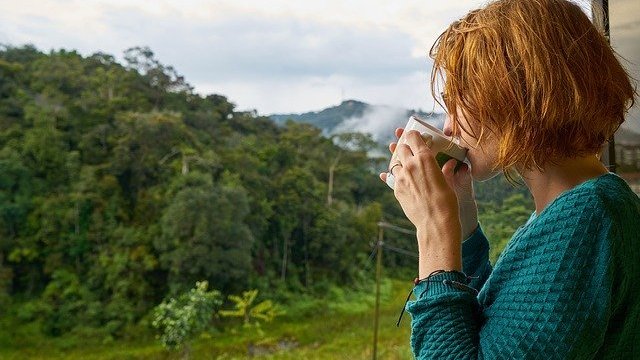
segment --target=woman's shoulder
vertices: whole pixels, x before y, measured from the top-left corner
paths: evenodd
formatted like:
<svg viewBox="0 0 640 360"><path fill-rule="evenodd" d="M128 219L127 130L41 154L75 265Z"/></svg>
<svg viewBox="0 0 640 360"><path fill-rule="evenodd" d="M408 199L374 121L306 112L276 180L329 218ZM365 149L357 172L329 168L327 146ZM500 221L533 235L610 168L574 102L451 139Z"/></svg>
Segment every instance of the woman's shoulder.
<svg viewBox="0 0 640 360"><path fill-rule="evenodd" d="M615 174L611 174L597 183L594 187L598 199L602 206L602 217L611 224L608 236L615 240L612 242L615 252L618 256L625 257L637 253L635 249L638 239L640 239L640 198L632 190L626 182L619 176ZM637 263L637 257L634 261Z"/></svg>
<svg viewBox="0 0 640 360"><path fill-rule="evenodd" d="M611 211L616 212L624 211L633 214L639 215L640 207L640 199L636 193L635 194L624 179L615 173L609 173L599 177L590 185L600 201Z"/></svg>
<svg viewBox="0 0 640 360"><path fill-rule="evenodd" d="M590 179L580 184L573 188L562 193L547 206L537 218L542 219L542 218L551 219L560 217L564 217L569 214L574 214L577 212L591 214L595 216L603 216L612 215L624 211L638 214L640 210L640 200L624 180L618 175L610 172L600 176Z"/></svg>
<svg viewBox="0 0 640 360"><path fill-rule="evenodd" d="M640 226L640 200L621 177L613 173L608 173L586 181L573 188L562 193L555 199L536 217L535 211L522 230L522 234L538 236L542 233L546 234L551 232L562 233L576 232L579 228L590 228L594 230L613 223L624 225Z"/></svg>
<svg viewBox="0 0 640 360"><path fill-rule="evenodd" d="M573 205L583 208L583 211L589 211L603 220L608 220L623 226L640 227L640 198L633 191L622 177L614 173L607 173L588 182L571 197ZM577 206L581 201L585 202L583 206Z"/></svg>

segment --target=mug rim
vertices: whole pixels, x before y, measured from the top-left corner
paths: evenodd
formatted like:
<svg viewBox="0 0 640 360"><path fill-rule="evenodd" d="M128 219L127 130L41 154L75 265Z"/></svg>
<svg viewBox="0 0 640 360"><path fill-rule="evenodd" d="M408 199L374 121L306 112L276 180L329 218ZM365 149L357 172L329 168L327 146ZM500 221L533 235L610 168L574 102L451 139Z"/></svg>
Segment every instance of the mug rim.
<svg viewBox="0 0 640 360"><path fill-rule="evenodd" d="M421 119L415 115L411 115L409 119L412 119L431 130L435 132L439 135L449 140L453 140L453 137L448 137L450 136L445 135L443 131Z"/></svg>

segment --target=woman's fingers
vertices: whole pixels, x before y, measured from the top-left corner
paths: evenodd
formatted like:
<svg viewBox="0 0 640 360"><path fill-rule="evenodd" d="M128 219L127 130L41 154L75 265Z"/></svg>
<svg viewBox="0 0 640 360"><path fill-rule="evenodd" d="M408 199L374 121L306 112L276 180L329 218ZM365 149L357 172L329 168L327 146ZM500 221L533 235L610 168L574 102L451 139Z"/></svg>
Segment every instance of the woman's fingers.
<svg viewBox="0 0 640 360"><path fill-rule="evenodd" d="M429 152L430 154L430 147L432 144L432 137L428 135L426 139L422 137L422 135L417 131L413 130L409 132L405 136L407 143L411 148L414 154Z"/></svg>
<svg viewBox="0 0 640 360"><path fill-rule="evenodd" d="M408 144L404 143L402 144L398 144L395 150L398 159L401 164L406 164L413 156L413 154L412 150Z"/></svg>
<svg viewBox="0 0 640 360"><path fill-rule="evenodd" d="M451 188L455 189L458 187L457 182L455 171L455 167L457 166L457 160L455 159L449 159L444 165L442 168L443 176L444 174L445 179Z"/></svg>
<svg viewBox="0 0 640 360"><path fill-rule="evenodd" d="M413 155L419 155L423 154L425 155L421 160L424 164L426 166L432 170L434 166L437 166L434 155L430 148L432 142L432 138L428 136L427 142L418 131L412 130L405 135L406 143L410 148Z"/></svg>
<svg viewBox="0 0 640 360"><path fill-rule="evenodd" d="M402 128L396 128L394 133L395 133L396 138L400 138L400 137L404 131L404 129ZM393 154L394 150L395 151L397 144L397 142L393 142L389 144L389 151Z"/></svg>
<svg viewBox="0 0 640 360"><path fill-rule="evenodd" d="M449 159L442 168L443 175L452 188L456 189L457 193L462 191L471 193L472 189L472 180L470 174L468 165L465 163L461 164L458 171L454 170L459 166L457 160L453 159Z"/></svg>

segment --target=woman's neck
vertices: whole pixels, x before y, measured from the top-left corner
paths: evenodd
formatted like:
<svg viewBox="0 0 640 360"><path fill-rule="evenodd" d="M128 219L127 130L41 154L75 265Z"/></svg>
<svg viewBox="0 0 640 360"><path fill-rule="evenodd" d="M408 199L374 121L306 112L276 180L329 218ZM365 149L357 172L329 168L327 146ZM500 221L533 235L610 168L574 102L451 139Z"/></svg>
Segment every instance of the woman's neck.
<svg viewBox="0 0 640 360"><path fill-rule="evenodd" d="M536 208L536 215L540 214L547 205L563 192L571 189L585 181L600 176L609 172L606 168L594 154L590 156L573 158L563 160L554 165L550 165L541 171L537 169L519 172L533 197Z"/></svg>

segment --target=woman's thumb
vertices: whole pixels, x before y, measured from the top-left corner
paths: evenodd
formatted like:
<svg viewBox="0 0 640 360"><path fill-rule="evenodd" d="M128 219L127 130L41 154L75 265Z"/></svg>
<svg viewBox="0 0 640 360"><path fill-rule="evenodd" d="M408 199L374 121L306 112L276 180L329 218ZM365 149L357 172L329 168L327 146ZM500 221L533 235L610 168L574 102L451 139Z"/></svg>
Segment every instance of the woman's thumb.
<svg viewBox="0 0 640 360"><path fill-rule="evenodd" d="M448 185L454 189L456 189L457 188L456 183L456 178L455 169L457 165L457 160L455 159L450 159L443 165L442 170L442 172L446 181L447 181Z"/></svg>
<svg viewBox="0 0 640 360"><path fill-rule="evenodd" d="M456 172L456 168L458 165L458 161L455 159L449 159L442 168L443 175L450 186L457 191L463 190L470 187L472 181L470 175L469 168L468 164L464 163L460 164Z"/></svg>

